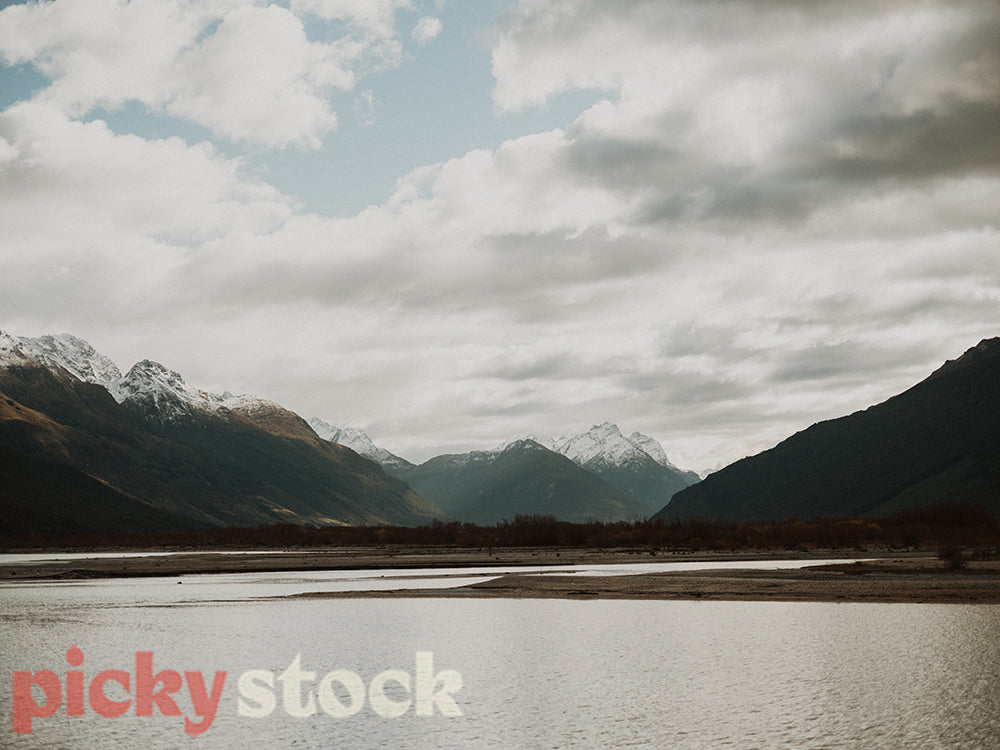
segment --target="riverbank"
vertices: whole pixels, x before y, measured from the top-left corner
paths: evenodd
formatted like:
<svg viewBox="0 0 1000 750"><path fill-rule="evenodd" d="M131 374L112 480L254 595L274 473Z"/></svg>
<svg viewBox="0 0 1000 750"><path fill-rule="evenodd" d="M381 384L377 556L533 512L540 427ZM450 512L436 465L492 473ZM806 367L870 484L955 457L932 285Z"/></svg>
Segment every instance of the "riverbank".
<svg viewBox="0 0 1000 750"><path fill-rule="evenodd" d="M902 603L975 603L1000 604L1000 561L970 562L961 570L947 569L937 558L919 557L888 559L774 571L721 569L687 572L611 576L507 574L492 580L456 588L444 589L300 594L295 598L534 598L593 599L863 602Z"/></svg>

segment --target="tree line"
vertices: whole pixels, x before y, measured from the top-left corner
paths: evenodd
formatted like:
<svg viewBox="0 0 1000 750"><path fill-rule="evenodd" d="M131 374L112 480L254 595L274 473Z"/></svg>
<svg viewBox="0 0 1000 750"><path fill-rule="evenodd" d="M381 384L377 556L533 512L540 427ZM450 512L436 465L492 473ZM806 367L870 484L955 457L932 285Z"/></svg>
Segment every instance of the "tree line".
<svg viewBox="0 0 1000 750"><path fill-rule="evenodd" d="M791 518L765 522L725 521L706 519L572 523L541 515L517 515L513 520L485 526L455 521L438 521L419 527L383 526L337 526L315 527L281 524L253 528L231 527L182 532L160 532L117 534L1 534L1 550L56 548L228 549L421 546L488 550L513 547L618 548L641 548L653 551L748 551L830 549L966 547L992 554L1000 553L1000 523L984 506L972 504L945 504L930 507L906 510L882 517L797 519Z"/></svg>

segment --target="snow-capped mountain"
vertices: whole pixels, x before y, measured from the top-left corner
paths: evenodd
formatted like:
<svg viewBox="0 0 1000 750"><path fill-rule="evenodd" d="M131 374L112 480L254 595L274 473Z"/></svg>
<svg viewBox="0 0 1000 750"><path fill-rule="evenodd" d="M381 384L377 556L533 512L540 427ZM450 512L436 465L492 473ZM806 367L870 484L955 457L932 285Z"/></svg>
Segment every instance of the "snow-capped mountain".
<svg viewBox="0 0 1000 750"><path fill-rule="evenodd" d="M210 393L188 384L179 373L149 359L138 362L123 378L114 363L80 339L65 335L28 339L0 332L0 390L4 396L0 413L0 458L18 470L0 485L0 499L8 527L23 531L119 531L281 523L325 525L362 524L419 524L444 516L441 510L352 450L321 440L300 416L265 398Z"/></svg>
<svg viewBox="0 0 1000 750"><path fill-rule="evenodd" d="M651 509L660 510L676 492L698 481L699 477L693 472L683 471L670 462L660 443L652 438L636 431L626 438L615 423L605 422L573 437L551 440L532 438L570 459L578 465L599 476L615 488L644 503Z"/></svg>
<svg viewBox="0 0 1000 750"><path fill-rule="evenodd" d="M359 429L351 427L336 427L321 419L314 417L308 421L309 426L323 439L348 447L357 453L388 467L410 465L408 461L376 445L366 433Z"/></svg>
<svg viewBox="0 0 1000 750"><path fill-rule="evenodd" d="M16 337L4 331L0 330L0 366L6 367L22 365L28 363L28 358L24 351L24 346L19 337Z"/></svg>
<svg viewBox="0 0 1000 750"><path fill-rule="evenodd" d="M440 455L417 466L395 468L386 466L387 471L403 479L456 520L478 523L494 523L513 520L519 515L541 515L572 522L638 520L649 516L649 511L641 502L616 489L594 474L532 439L511 440L499 450Z"/></svg>
<svg viewBox="0 0 1000 750"><path fill-rule="evenodd" d="M0 365L23 364L35 362L51 367L60 367L82 381L105 386L118 382L122 377L120 370L110 358L98 352L87 342L69 334L47 335L37 338L19 337L0 331Z"/></svg>
<svg viewBox="0 0 1000 750"><path fill-rule="evenodd" d="M186 418L206 418L218 420L234 420L252 424L272 434L303 439L315 439L315 435L303 418L272 400L249 394L235 395L228 392L217 394L197 388L187 383L180 374L154 361L143 360L132 367L126 376L119 381L106 386L115 398L133 414L147 420L164 425Z"/></svg>
<svg viewBox="0 0 1000 750"><path fill-rule="evenodd" d="M661 465L681 472L681 470L668 459L667 455L662 446L656 439L638 432L634 432L626 438L632 445L646 453Z"/></svg>
<svg viewBox="0 0 1000 750"><path fill-rule="evenodd" d="M116 363L85 341L71 334L47 335L36 338L16 337L0 331L0 365L41 364L50 369L62 369L79 380L105 387L116 401L138 415L162 423L169 423L183 416L210 414L221 417L237 414L251 421L272 423L280 417L287 419L288 415L299 418L273 401L252 395L215 394L192 386L177 372L149 359L137 363L123 376Z"/></svg>
<svg viewBox="0 0 1000 750"><path fill-rule="evenodd" d="M111 391L119 402L142 415L166 423L186 415L216 412L224 400L222 396L201 390L187 384L179 373L151 360L142 360L133 366Z"/></svg>
<svg viewBox="0 0 1000 750"><path fill-rule="evenodd" d="M540 436L533 434L526 435L510 439L500 444L495 450L495 452L501 452L518 443L527 441L535 443L555 452L558 452L557 441L550 437L546 436Z"/></svg>
<svg viewBox="0 0 1000 750"><path fill-rule="evenodd" d="M227 450L260 439L253 430L305 442L335 443L378 463L395 476L421 485L433 500L438 491L453 482L468 498L448 498L478 519L492 518L494 513L553 512L560 518L592 517L626 519L643 517L642 507L661 509L675 491L695 481L668 462L660 444L639 432L626 439L615 424L604 423L573 437L554 440L538 436L520 437L492 450L436 457L418 467L375 444L361 429L334 426L320 419L305 420L274 402L254 396L211 393L188 384L180 374L153 360L140 360L123 377L115 364L84 341L68 334L28 339L0 333L0 365L40 365L57 375L68 389L81 381L103 387L147 431L168 439L197 444L199 452L207 449L210 440L219 447L232 440ZM487 497L496 507L481 506ZM416 513L434 513L425 507ZM511 493L523 495L518 498L506 498Z"/></svg>
<svg viewBox="0 0 1000 750"><path fill-rule="evenodd" d="M134 365L125 376L110 358L98 352L87 342L70 334L47 335L36 338L18 337L0 332L0 364L39 364L51 370L63 370L81 381L102 386L107 389L117 402L145 409L150 414L156 413L161 421L168 421L182 414L205 411L213 412L222 404L225 398L187 385L180 374L154 361L144 360Z"/></svg>
<svg viewBox="0 0 1000 750"><path fill-rule="evenodd" d="M503 442L496 450L501 450L520 440L531 440L566 456L581 466L602 467L619 467L634 463L643 464L649 459L671 470L692 475L692 481L698 481L693 472L684 472L671 462L662 446L656 439L638 432L625 437L616 424L605 422L573 437L552 438L533 434Z"/></svg>
<svg viewBox="0 0 1000 750"><path fill-rule="evenodd" d="M591 468L618 467L655 460L645 451L623 436L617 425L608 422L604 422L579 435L556 442L556 450L582 466Z"/></svg>
<svg viewBox="0 0 1000 750"><path fill-rule="evenodd" d="M551 513L561 520L595 518L626 520L645 517L663 507L674 493L699 480L695 473L681 471L667 460L664 450L657 441L640 433L625 438L617 426L606 422L571 438L554 439L532 435L507 440L493 450L436 456L420 465L389 471L406 480L456 519L481 522L515 512ZM516 506L509 500L502 501L498 488L521 495ZM574 491L580 493L578 504L569 500Z"/></svg>

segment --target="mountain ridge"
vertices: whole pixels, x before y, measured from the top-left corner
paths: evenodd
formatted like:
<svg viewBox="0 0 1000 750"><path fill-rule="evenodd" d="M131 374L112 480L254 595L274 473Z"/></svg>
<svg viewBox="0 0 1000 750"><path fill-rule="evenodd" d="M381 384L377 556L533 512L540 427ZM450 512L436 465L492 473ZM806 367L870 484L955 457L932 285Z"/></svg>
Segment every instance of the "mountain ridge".
<svg viewBox="0 0 1000 750"><path fill-rule="evenodd" d="M335 442L343 440L344 444L381 463L388 471L409 481L421 492L431 497L448 482L442 477L430 479L433 474L468 474L470 464L485 464L499 461L502 454L511 447L532 445L565 457L581 469L599 478L606 486L602 491L610 504L603 514L622 513L621 521L639 515L648 516L661 508L676 492L700 479L697 474L680 470L669 461L660 443L652 438L637 432L626 438L614 423L604 422L572 437L555 439L531 435L511 439L490 450L436 456L417 466L376 446L369 436L356 428L339 428L315 418L309 421L319 434ZM460 520L483 517L485 511L480 508L470 510L476 503L461 504L450 496L437 503L447 512L458 511ZM482 498L494 491L488 483L502 480L486 472L482 477L483 486L465 489ZM539 496L537 513L553 512L561 520L557 512L565 512L565 508L553 509L547 497ZM458 485L468 480L453 479ZM641 509L633 501L641 504Z"/></svg>
<svg viewBox="0 0 1000 750"><path fill-rule="evenodd" d="M189 386L178 373L150 360L140 361L120 380L112 368L86 368L85 361L103 361L85 341L63 335L42 343L0 332L0 387L6 409L0 424L0 443L37 467L53 462L75 470L82 488L92 476L123 497L137 498L174 518L177 527L268 524L272 523L402 525L425 523L444 514L438 508L375 463L343 447L321 440L301 417L266 399L216 395ZM24 502L11 486L0 489L4 508ZM58 517L61 510L53 495L45 511ZM27 492L24 476L16 492ZM42 474L34 479L40 487L47 481Z"/></svg>
<svg viewBox="0 0 1000 750"><path fill-rule="evenodd" d="M501 450L483 451L436 456L417 466L387 468L434 502L456 520L482 524L512 521L519 515L545 515L572 522L642 520L650 514L647 509L569 459L532 440L519 440L509 444Z"/></svg>
<svg viewBox="0 0 1000 750"><path fill-rule="evenodd" d="M915 385L882 402L840 418L819 422L789 437L768 450L733 463L678 494L653 518L682 519L700 516L720 520L777 520L785 517L854 516L875 515L945 502L970 502L983 504L994 513L1000 513L1000 337L981 341L956 360L950 360Z"/></svg>

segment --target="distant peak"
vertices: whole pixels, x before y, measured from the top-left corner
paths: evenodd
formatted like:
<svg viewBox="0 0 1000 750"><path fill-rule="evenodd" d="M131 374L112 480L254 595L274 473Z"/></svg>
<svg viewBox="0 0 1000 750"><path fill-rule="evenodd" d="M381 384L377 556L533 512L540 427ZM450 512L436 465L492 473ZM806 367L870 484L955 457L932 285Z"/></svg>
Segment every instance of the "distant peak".
<svg viewBox="0 0 1000 750"><path fill-rule="evenodd" d="M308 420L308 424L320 438L346 447L365 457L384 465L404 465L408 462L374 443L370 437L361 429L350 427L338 427L318 418L314 417Z"/></svg>
<svg viewBox="0 0 1000 750"><path fill-rule="evenodd" d="M0 365L20 364L26 361L28 358L23 350L21 340L17 337L0 330Z"/></svg>
<svg viewBox="0 0 1000 750"><path fill-rule="evenodd" d="M680 469L671 462L662 446L656 439L638 432L633 432L628 438L629 442L636 447L646 453L658 463L668 468L680 471Z"/></svg>
<svg viewBox="0 0 1000 750"><path fill-rule="evenodd" d="M528 434L521 437L513 438L502 443L496 447L495 452L502 452L513 446L529 442L539 445L547 449L557 452L556 441L551 438L532 434Z"/></svg>
<svg viewBox="0 0 1000 750"><path fill-rule="evenodd" d="M118 385L117 396L121 402L143 403L157 411L161 419L168 420L180 415L198 411L214 412L223 401L222 397L193 387L187 384L179 373L168 368L157 362L147 359L136 363Z"/></svg>
<svg viewBox="0 0 1000 750"><path fill-rule="evenodd" d="M512 440L502 445L496 452L535 450L550 450L537 440L531 437L528 437L520 439Z"/></svg>
<svg viewBox="0 0 1000 750"><path fill-rule="evenodd" d="M595 462L608 465L619 465L645 454L622 435L616 424L605 422L594 426L585 432L560 442L557 447L558 451L579 465L586 466Z"/></svg>
<svg viewBox="0 0 1000 750"><path fill-rule="evenodd" d="M45 335L37 338L19 337L0 332L0 360L8 364L15 362L33 362L51 369L60 368L80 380L101 385L109 388L121 378L120 370L111 359L95 350L89 343L71 334Z"/></svg>
<svg viewBox="0 0 1000 750"><path fill-rule="evenodd" d="M160 363L149 359L145 359L134 364L125 377L130 380L148 381L155 379L162 379L169 383L184 385L183 377L177 372L169 369Z"/></svg>

